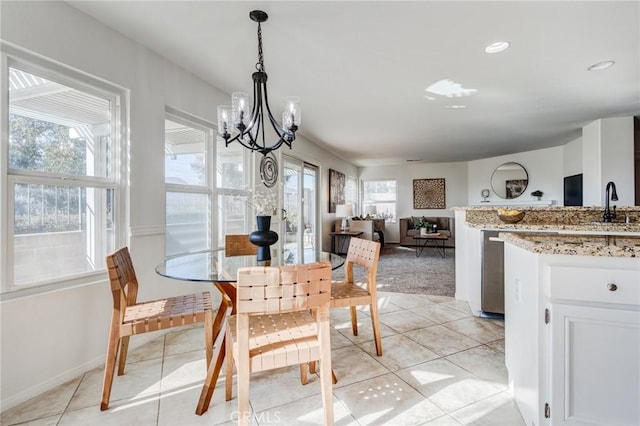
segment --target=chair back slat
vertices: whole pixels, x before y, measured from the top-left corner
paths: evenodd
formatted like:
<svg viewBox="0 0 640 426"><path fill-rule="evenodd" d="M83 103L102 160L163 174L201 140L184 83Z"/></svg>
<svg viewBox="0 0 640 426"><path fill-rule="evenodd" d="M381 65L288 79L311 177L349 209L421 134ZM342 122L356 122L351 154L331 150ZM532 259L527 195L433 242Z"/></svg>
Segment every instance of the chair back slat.
<svg viewBox="0 0 640 426"><path fill-rule="evenodd" d="M367 240L359 238L351 238L347 255L346 262L349 262L360 265L367 268L377 268L380 250L380 243L371 240Z"/></svg>
<svg viewBox="0 0 640 426"><path fill-rule="evenodd" d="M272 313L313 308L329 301L331 292L331 265L328 261L308 264L277 267L247 267L238 269L237 283L236 308L238 313Z"/></svg>
<svg viewBox="0 0 640 426"><path fill-rule="evenodd" d="M114 299L114 307L124 310L127 305L135 305L138 291L138 282L132 260L129 252L128 247L124 247L111 254L106 256L106 260L111 287ZM126 306L119 306L123 304Z"/></svg>
<svg viewBox="0 0 640 426"><path fill-rule="evenodd" d="M358 265L367 269L367 286L369 291L375 295L376 291L376 280L377 270L380 253L380 243L368 240L357 238L351 238L350 244L345 262L345 274L347 282L354 282L353 265Z"/></svg>
<svg viewBox="0 0 640 426"><path fill-rule="evenodd" d="M225 256L232 256L256 255L258 247L249 241L249 235L245 234L233 234L231 235L225 235Z"/></svg>

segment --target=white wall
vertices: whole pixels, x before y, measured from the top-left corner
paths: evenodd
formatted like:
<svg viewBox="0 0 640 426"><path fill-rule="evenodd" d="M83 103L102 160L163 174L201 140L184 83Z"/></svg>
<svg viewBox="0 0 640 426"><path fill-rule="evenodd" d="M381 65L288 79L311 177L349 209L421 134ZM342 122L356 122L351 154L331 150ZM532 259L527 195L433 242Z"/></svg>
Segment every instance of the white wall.
<svg viewBox="0 0 640 426"><path fill-rule="evenodd" d="M600 187L601 175L602 175L600 158L601 148L600 142L601 126L601 121L597 120L583 127L583 204L586 206L602 206L600 191L594 190Z"/></svg>
<svg viewBox="0 0 640 426"><path fill-rule="evenodd" d="M537 189L543 192L542 200L555 200L557 204L562 204L563 200L563 147L554 147L544 149L513 154L472 161L468 162L468 196L467 203L476 204L482 200L480 193L482 189L491 189L491 194L488 200L492 203L498 204L504 200L496 196L491 186L491 177L494 170L500 165L506 162L516 162L520 164L527 170L529 181L527 188L521 196L511 201L530 202L536 199L529 194Z"/></svg>
<svg viewBox="0 0 640 426"><path fill-rule="evenodd" d="M164 257L164 206L164 118L166 105L215 123L216 106L228 102L229 96L161 57L126 38L61 2L1 2L0 29L3 42L32 52L129 90L130 177L128 198L131 252L141 285L140 299L150 299L194 291L203 291L203 286L159 278L154 271L155 267ZM1 352L0 406L5 409L58 385L104 362L110 313L112 301L106 278L89 285L0 302ZM322 191L328 187L327 168L333 168L355 176L357 171L355 167L299 137L289 153L322 166ZM152 334L131 339L134 346L156 336ZM325 208L320 210L323 214L323 222L329 222L332 217ZM325 205L329 196L322 192Z"/></svg>
<svg viewBox="0 0 640 426"><path fill-rule="evenodd" d="M610 180L616 183L619 200L614 203L620 206L633 206L635 201L634 160L634 140L633 117L617 117L597 120L583 127L583 166L584 174L583 179L584 205L601 206L605 205L605 187Z"/></svg>
<svg viewBox="0 0 640 426"><path fill-rule="evenodd" d="M607 182L612 181L616 183L619 200L613 204L620 206L633 206L635 202L634 159L633 155L634 149L634 140L633 117L619 117L602 119L601 153L602 173L600 184L601 205L605 205L605 189Z"/></svg>
<svg viewBox="0 0 640 426"><path fill-rule="evenodd" d="M444 216L453 217L454 214L450 207L463 206L467 204L467 166L465 162L457 162L453 163L440 163L410 164L399 166L381 166L360 168L360 180L385 179L395 179L397 183L397 218L412 216ZM433 209L417 210L413 209L413 179L425 179L428 178L445 178L446 201L445 209ZM399 242L399 223L392 223L386 222L385 242Z"/></svg>
<svg viewBox="0 0 640 426"><path fill-rule="evenodd" d="M582 144L582 139L581 137L569 142L563 146L563 177L572 176L583 172L583 168L582 159L583 155Z"/></svg>

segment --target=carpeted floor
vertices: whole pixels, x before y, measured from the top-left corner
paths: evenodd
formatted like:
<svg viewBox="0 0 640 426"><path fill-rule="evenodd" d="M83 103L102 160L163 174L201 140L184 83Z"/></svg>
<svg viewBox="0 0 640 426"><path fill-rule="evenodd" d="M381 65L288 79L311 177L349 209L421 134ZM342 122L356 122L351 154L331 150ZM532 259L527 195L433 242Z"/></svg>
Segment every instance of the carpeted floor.
<svg viewBox="0 0 640 426"><path fill-rule="evenodd" d="M440 254L433 248L425 249L420 257L416 257L414 248L400 246L396 244L387 244L381 251L377 275L377 287L379 291L448 296L453 297L455 290L455 248L446 248L446 258L442 258ZM344 279L344 267L334 270L334 279ZM363 270L356 267L354 273L357 280L363 280Z"/></svg>

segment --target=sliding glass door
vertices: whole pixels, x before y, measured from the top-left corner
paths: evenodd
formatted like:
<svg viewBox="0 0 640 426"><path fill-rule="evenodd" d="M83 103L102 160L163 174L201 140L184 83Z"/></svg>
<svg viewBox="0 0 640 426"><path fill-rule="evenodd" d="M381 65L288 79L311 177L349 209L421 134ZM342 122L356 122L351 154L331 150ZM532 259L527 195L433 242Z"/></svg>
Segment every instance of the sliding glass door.
<svg viewBox="0 0 640 426"><path fill-rule="evenodd" d="M318 237L317 233L318 227L317 213L318 181L318 168L308 163L283 155L283 207L286 211L286 219L282 222L280 234L284 236L283 243L284 257L291 256L295 258L301 253L304 258L311 258L318 245Z"/></svg>

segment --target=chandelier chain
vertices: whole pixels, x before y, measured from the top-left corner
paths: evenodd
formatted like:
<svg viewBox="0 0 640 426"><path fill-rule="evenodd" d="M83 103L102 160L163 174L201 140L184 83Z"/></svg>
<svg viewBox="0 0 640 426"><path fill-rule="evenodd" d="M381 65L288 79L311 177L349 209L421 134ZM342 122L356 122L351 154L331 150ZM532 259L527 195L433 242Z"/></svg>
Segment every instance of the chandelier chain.
<svg viewBox="0 0 640 426"><path fill-rule="evenodd" d="M264 72L264 61L262 43L262 37L261 26L259 22L258 23L257 35L258 37L258 63L256 63L256 69L261 72Z"/></svg>

